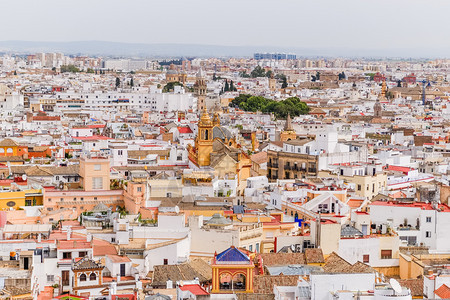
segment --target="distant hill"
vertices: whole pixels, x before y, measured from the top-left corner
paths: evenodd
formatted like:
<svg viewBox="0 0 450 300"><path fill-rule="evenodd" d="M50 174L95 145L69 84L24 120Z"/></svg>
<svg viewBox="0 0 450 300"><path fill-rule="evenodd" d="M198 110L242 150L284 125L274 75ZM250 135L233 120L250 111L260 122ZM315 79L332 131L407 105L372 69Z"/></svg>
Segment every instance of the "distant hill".
<svg viewBox="0 0 450 300"><path fill-rule="evenodd" d="M0 41L0 52L24 54L43 52L61 52L67 55L113 56L122 57L180 57L184 56L195 57L251 57L256 52L274 52L295 53L299 57L366 57L379 58L383 57L412 58L425 57L429 58L438 57L444 57L449 53L448 49L434 48L380 49L353 49L332 47L320 48L303 48L293 47L293 48L270 46L231 46L211 45L189 44L157 44L129 43L98 41L52 42L19 41Z"/></svg>
<svg viewBox="0 0 450 300"><path fill-rule="evenodd" d="M184 44L149 44L129 43L94 41L60 42L42 42L20 41L0 41L0 52L28 53L45 52L61 52L66 54L105 55L109 56L144 57L177 57L184 56L207 57L215 57L252 56L254 52L263 51L272 51L293 52L292 50L273 47L246 47L228 46L206 45Z"/></svg>

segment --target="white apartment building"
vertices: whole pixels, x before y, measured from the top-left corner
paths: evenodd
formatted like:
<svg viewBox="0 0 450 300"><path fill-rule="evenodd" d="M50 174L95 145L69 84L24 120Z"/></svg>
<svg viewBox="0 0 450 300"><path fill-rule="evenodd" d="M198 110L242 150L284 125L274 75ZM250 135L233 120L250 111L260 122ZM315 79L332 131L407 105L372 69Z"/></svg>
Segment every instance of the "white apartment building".
<svg viewBox="0 0 450 300"><path fill-rule="evenodd" d="M118 110L127 111L131 110L142 111L170 112L175 111L184 111L195 110L197 105L197 99L190 93L186 93L183 87L176 86L173 93L162 93L161 90L154 90L150 91L146 90L131 92L121 92L117 91L102 92L98 91L94 92L76 92L72 91L59 93L48 97L56 97L55 111L79 110L90 111L111 111ZM74 100L77 104L74 108Z"/></svg>
<svg viewBox="0 0 450 300"><path fill-rule="evenodd" d="M450 241L448 238L448 232L450 228L450 207L444 204L418 202L404 203L396 201L376 201L369 204L372 224L372 227L385 226L392 228L397 232L401 240L408 245L424 245L437 252L450 251Z"/></svg>

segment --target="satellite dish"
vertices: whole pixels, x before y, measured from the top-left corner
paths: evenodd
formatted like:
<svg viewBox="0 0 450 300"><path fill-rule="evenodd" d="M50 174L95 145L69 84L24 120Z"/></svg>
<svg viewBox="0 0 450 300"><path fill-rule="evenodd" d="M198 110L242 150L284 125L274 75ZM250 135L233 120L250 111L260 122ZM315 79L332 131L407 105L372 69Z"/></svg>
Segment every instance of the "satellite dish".
<svg viewBox="0 0 450 300"><path fill-rule="evenodd" d="M390 283L391 286L394 291L398 294L400 294L402 291L403 290L400 284L396 279L392 278L391 278L389 283Z"/></svg>
<svg viewBox="0 0 450 300"><path fill-rule="evenodd" d="M25 174L22 175L22 180L25 181L27 180L27 175Z"/></svg>

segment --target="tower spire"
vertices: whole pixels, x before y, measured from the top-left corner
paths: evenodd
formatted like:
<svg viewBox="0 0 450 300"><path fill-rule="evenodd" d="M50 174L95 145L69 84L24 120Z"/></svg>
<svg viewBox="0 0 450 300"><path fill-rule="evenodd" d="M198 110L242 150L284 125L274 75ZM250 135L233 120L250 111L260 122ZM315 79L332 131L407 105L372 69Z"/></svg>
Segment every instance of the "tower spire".
<svg viewBox="0 0 450 300"><path fill-rule="evenodd" d="M292 121L290 115L290 113L288 113L284 128L284 131L294 131L292 125Z"/></svg>

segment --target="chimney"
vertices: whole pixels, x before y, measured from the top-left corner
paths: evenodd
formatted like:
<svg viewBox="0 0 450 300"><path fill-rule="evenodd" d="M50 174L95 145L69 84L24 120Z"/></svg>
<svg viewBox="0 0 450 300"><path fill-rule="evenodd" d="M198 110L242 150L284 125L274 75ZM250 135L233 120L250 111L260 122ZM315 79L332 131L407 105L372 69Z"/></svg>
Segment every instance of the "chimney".
<svg viewBox="0 0 450 300"><path fill-rule="evenodd" d="M139 279L138 277L136 280L136 289L138 290L142 290L142 283Z"/></svg>
<svg viewBox="0 0 450 300"><path fill-rule="evenodd" d="M169 278L169 280L167 280L166 285L166 289L173 289L173 280L172 282Z"/></svg>
<svg viewBox="0 0 450 300"><path fill-rule="evenodd" d="M41 243L42 234L40 233L39 232L37 242L40 243Z"/></svg>
<svg viewBox="0 0 450 300"><path fill-rule="evenodd" d="M110 295L114 295L117 294L117 283L113 280L110 286Z"/></svg>
<svg viewBox="0 0 450 300"><path fill-rule="evenodd" d="M92 235L89 233L87 233L86 237L86 241L89 242L93 241L92 240Z"/></svg>
<svg viewBox="0 0 450 300"><path fill-rule="evenodd" d="M70 225L67 229L67 240L71 240L71 228Z"/></svg>

